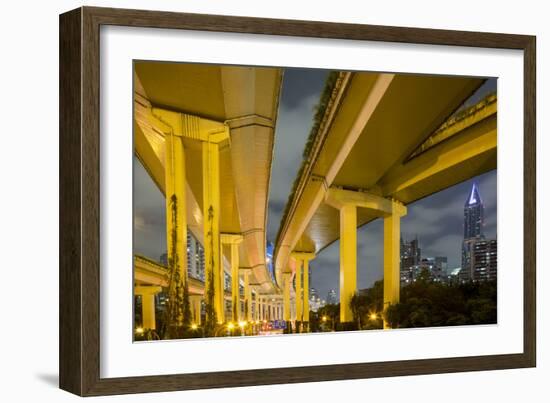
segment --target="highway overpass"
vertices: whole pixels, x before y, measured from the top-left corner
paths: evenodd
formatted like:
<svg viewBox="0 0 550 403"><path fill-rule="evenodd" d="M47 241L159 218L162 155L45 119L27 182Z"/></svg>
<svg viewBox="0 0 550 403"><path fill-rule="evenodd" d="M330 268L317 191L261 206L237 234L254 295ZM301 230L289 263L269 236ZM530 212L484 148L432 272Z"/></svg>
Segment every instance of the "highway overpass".
<svg viewBox="0 0 550 403"><path fill-rule="evenodd" d="M240 281L244 285L248 319L251 318L253 294L255 299L281 294L267 269L265 259L266 237L265 233L267 200L273 150L273 136L278 106L282 74L281 69L136 61L134 65L134 142L136 155L166 199L167 244L169 261L174 268L173 277L167 284L174 311L172 325L181 327L183 318L180 310L185 284L193 291L193 281L187 282L185 241L188 229L202 243L205 252L206 292L204 296L214 307L216 321L220 323L228 319L240 319L244 313L233 311L233 318L225 318L223 278L222 270L230 271L233 280L232 289L233 306L238 306Z"/></svg>
<svg viewBox="0 0 550 403"><path fill-rule="evenodd" d="M327 89L326 105L315 125L278 233L274 256L278 283L283 285L285 320L309 321L308 292L308 262L335 240L340 240L340 266L333 269L340 271L340 321L345 322L354 320L349 303L357 288L357 228L380 217L384 220L384 305L399 302L400 218L406 214L408 204L497 167L497 96L491 96L470 107L464 107L464 103L485 81L479 78L355 72L334 73ZM295 278L296 291L291 285Z"/></svg>

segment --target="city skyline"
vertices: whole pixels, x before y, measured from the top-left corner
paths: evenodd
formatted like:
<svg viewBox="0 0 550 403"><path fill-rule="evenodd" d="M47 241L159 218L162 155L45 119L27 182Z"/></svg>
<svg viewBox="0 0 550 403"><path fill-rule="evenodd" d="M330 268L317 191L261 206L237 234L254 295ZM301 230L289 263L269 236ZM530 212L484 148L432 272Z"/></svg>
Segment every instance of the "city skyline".
<svg viewBox="0 0 550 403"><path fill-rule="evenodd" d="M461 267L462 253L464 210L464 201L468 198L473 182L476 182L483 197L485 208L485 221L484 232L488 238L496 238L497 211L496 204L496 193L497 171L495 170L466 181L411 204L408 207L408 215L402 218L401 235L403 239L411 239L418 238L423 257L447 256L449 270ZM358 229L358 289L371 287L373 283L383 278L383 263L381 234L383 230L382 220L378 219ZM339 242L337 241L320 253L312 264L312 286L319 290L321 295L325 295L331 289L338 291Z"/></svg>

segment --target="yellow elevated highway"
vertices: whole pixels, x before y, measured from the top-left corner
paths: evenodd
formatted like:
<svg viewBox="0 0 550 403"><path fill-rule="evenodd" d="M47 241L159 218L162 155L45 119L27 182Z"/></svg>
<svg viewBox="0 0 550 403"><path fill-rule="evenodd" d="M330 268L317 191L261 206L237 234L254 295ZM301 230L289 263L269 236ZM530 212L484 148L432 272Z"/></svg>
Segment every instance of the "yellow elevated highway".
<svg viewBox="0 0 550 403"><path fill-rule="evenodd" d="M183 326L182 299L186 284L191 294L195 291L193 280L187 281L186 250L187 229L204 245L205 259L205 301L213 306L217 322L242 319L243 313L233 307L233 318L225 318L224 282L223 269L232 275L232 301L234 307L239 306L239 284L244 284L247 318L251 320L253 296L256 307L263 300L267 306L280 291L268 272L265 260L266 237L265 233L267 198L273 149L273 136L279 99L282 71L276 68L255 68L138 61L134 63L134 135L135 153L166 199L167 245L169 262L174 277L167 283L157 283L139 276L152 276L153 269L147 275L136 265L136 288L166 286L173 302L173 326Z"/></svg>
<svg viewBox="0 0 550 403"><path fill-rule="evenodd" d="M274 256L278 283L283 285L285 320L309 321L308 292L308 262L334 241L340 240L340 321L345 322L353 320L349 302L357 287L357 228L379 217L384 219L384 305L399 302L400 218L407 213L406 205L465 180L496 168L497 158L497 141L496 96L490 96L470 108L459 108L485 81L477 78L375 73L358 73L342 72L335 76L329 91L326 106L310 142L279 230ZM295 277L296 291L290 286Z"/></svg>

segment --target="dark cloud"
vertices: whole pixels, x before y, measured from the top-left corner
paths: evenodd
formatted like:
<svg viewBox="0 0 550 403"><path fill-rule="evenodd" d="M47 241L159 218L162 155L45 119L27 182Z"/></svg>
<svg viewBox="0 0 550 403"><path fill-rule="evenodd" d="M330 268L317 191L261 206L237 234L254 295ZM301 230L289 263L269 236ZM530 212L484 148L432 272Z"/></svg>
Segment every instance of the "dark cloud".
<svg viewBox="0 0 550 403"><path fill-rule="evenodd" d="M272 167L268 211L267 238L274 243L288 197L302 160L302 153L311 128L315 108L318 102L328 71L324 70L304 69L285 69L282 91L275 133L274 157Z"/></svg>
<svg viewBox="0 0 550 403"><path fill-rule="evenodd" d="M134 209L134 253L141 254L154 259L158 259L160 255L166 252L166 234L165 225L166 221L165 212L165 201L164 197L149 176L139 161L134 156L134 193L133 197Z"/></svg>
<svg viewBox="0 0 550 403"><path fill-rule="evenodd" d="M286 68L284 72L284 77L283 92L281 98L281 105L288 109L298 108L303 100L313 96L318 97L324 86L325 81L329 71L320 69L312 69Z"/></svg>

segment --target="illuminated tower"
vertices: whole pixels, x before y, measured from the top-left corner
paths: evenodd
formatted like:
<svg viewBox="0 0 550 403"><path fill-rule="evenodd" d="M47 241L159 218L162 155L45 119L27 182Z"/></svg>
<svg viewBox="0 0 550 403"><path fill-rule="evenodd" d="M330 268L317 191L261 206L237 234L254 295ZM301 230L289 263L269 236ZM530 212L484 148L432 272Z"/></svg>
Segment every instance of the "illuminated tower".
<svg viewBox="0 0 550 403"><path fill-rule="evenodd" d="M468 198L466 201L464 208L464 239L482 238L483 236L484 206L476 183L474 182Z"/></svg>
<svg viewBox="0 0 550 403"><path fill-rule="evenodd" d="M474 263L474 252L476 243L480 240L484 239L483 229L484 219L484 208L477 184L474 182L468 197L464 206L464 237L462 247L462 269L459 274L460 281L469 281L474 279L474 274L475 270Z"/></svg>

